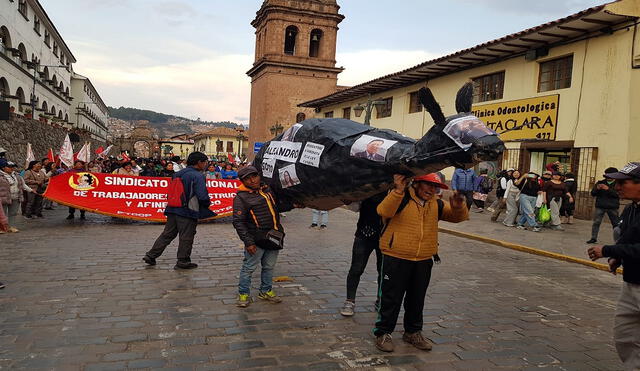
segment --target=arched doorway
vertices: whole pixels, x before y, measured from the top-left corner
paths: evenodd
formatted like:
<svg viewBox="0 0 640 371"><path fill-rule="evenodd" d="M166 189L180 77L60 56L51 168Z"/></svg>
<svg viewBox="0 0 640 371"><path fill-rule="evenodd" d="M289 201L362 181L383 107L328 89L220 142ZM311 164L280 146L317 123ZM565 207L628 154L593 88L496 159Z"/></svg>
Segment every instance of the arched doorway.
<svg viewBox="0 0 640 371"><path fill-rule="evenodd" d="M12 48L11 36L10 35L9 31L6 26L2 26L1 28L0 26L0 52L4 54L6 54L7 53L7 49Z"/></svg>
<svg viewBox="0 0 640 371"><path fill-rule="evenodd" d="M26 99L25 94L22 88L20 87L19 87L16 92L16 96L18 101L18 109L21 113L23 110L23 106L27 105L26 104Z"/></svg>
<svg viewBox="0 0 640 371"><path fill-rule="evenodd" d="M11 93L9 85L7 79L3 77L0 77L0 100L4 100L4 98L11 95Z"/></svg>
<svg viewBox="0 0 640 371"><path fill-rule="evenodd" d="M151 152L151 145L146 141L138 141L134 143L134 156L140 158L150 158Z"/></svg>

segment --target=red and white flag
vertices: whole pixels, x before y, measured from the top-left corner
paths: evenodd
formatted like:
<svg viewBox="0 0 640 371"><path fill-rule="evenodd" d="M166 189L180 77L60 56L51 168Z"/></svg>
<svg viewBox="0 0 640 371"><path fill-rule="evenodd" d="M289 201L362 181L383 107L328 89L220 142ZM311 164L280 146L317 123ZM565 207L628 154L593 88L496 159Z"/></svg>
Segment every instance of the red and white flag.
<svg viewBox="0 0 640 371"><path fill-rule="evenodd" d="M68 167L73 167L74 159L74 154L72 145L68 134L67 134L60 150L60 161Z"/></svg>
<svg viewBox="0 0 640 371"><path fill-rule="evenodd" d="M47 157L51 162L55 162L55 156L52 148L50 148L48 152Z"/></svg>
<svg viewBox="0 0 640 371"><path fill-rule="evenodd" d="M90 161L91 152L90 149L90 142L86 142L85 144L79 152L77 156L78 160L80 160L86 163Z"/></svg>
<svg viewBox="0 0 640 371"><path fill-rule="evenodd" d="M234 158L233 158L232 154L228 153L228 159L230 163L233 163L234 162Z"/></svg>
<svg viewBox="0 0 640 371"><path fill-rule="evenodd" d="M127 154L125 153L127 152L122 152L121 155L123 161L127 162L131 161L131 160Z"/></svg>
<svg viewBox="0 0 640 371"><path fill-rule="evenodd" d="M100 152L99 151L98 157L101 158L106 158L111 150L113 146L114 145L109 145L108 147ZM101 146L100 148L102 148Z"/></svg>

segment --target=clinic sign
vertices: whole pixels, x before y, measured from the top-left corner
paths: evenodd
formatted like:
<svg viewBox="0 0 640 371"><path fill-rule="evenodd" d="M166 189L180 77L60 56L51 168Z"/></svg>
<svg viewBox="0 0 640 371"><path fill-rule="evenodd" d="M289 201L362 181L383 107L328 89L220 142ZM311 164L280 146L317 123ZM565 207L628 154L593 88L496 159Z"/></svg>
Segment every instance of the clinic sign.
<svg viewBox="0 0 640 371"><path fill-rule="evenodd" d="M484 105L474 105L472 109L472 113L486 123L487 126L494 130L500 135L500 140L507 141L556 140L556 138L559 103L559 95L545 96L504 102Z"/></svg>

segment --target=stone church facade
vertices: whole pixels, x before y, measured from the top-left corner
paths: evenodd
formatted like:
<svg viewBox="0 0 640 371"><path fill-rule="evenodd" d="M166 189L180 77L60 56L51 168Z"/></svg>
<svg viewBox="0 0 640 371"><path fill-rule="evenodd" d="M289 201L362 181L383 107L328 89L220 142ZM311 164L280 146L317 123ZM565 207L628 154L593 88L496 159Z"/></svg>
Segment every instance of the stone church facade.
<svg viewBox="0 0 640 371"><path fill-rule="evenodd" d="M317 97L334 93L337 89L337 77L343 68L336 68L336 50L338 25L345 17L339 13L340 6L334 0L265 0L251 24L256 30L255 59L254 65L247 73L252 79L249 137L249 149L251 153L255 142L266 142L292 125L307 118L313 117L313 109L297 107L302 103Z"/></svg>

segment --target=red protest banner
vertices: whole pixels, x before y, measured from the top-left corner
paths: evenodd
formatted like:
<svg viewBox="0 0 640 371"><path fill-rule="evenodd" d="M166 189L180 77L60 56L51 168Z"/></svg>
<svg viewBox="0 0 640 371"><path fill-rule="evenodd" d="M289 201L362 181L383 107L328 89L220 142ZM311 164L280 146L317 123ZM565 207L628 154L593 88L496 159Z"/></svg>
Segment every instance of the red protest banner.
<svg viewBox="0 0 640 371"><path fill-rule="evenodd" d="M95 213L128 219L164 222L166 218L164 212L167 201L167 190L171 178L125 176L121 175L83 172L77 173L68 172L51 178L44 197L61 204ZM217 214L217 218L231 215L233 210L233 201L241 182L237 180L207 180L207 187L212 204L210 209Z"/></svg>

